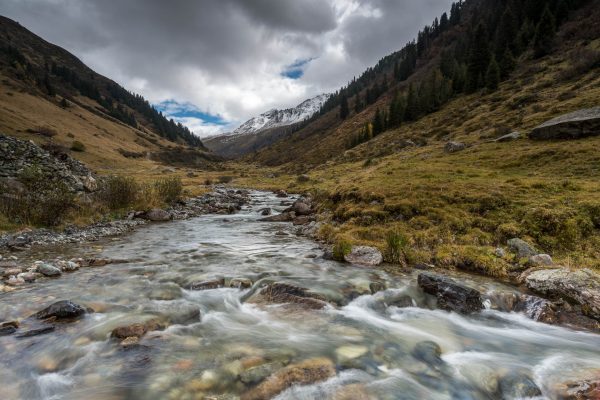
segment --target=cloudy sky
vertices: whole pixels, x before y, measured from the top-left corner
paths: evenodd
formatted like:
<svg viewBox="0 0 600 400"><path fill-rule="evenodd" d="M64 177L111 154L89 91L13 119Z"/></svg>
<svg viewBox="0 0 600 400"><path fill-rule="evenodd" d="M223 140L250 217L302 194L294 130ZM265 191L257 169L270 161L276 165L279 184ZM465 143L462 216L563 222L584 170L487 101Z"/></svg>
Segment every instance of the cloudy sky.
<svg viewBox="0 0 600 400"><path fill-rule="evenodd" d="M94 70L117 81L129 90L142 94L153 103L203 136L230 130L251 117L270 109L291 107L315 95L336 90L385 55L400 48L415 36L418 30L450 7L450 0L73 0L1 0L0 14L10 17L44 38L72 52Z"/></svg>

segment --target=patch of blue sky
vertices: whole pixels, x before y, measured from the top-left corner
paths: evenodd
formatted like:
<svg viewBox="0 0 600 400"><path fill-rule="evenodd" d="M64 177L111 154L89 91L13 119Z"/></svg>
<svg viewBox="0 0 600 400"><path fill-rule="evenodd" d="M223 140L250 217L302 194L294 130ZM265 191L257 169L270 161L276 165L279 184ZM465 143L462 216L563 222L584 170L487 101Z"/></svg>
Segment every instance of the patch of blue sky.
<svg viewBox="0 0 600 400"><path fill-rule="evenodd" d="M296 80L301 78L304 74L304 68L315 58L310 58L308 59L304 59L298 60L291 64L285 67L284 71L281 72L281 76Z"/></svg>

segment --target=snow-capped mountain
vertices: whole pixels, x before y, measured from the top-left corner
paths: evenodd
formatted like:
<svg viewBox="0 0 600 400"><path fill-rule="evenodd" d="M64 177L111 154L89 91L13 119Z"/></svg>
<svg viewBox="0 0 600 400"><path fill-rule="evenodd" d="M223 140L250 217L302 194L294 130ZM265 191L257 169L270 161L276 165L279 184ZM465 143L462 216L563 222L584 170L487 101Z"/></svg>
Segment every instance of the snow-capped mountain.
<svg viewBox="0 0 600 400"><path fill-rule="evenodd" d="M311 117L314 113L318 112L321 106L330 96L329 94L322 94L311 99L305 101L293 108L282 110L273 109L264 113L245 122L232 133L227 135L244 135L256 133L267 129L295 124Z"/></svg>
<svg viewBox="0 0 600 400"><path fill-rule="evenodd" d="M227 157L237 157L260 149L272 143L288 133L286 127L299 123L311 117L320 110L321 106L330 96L329 94L323 94L305 101L293 108L282 110L273 109L262 114L247 121L239 127L233 132L207 138L203 139L203 143L211 150L220 155Z"/></svg>

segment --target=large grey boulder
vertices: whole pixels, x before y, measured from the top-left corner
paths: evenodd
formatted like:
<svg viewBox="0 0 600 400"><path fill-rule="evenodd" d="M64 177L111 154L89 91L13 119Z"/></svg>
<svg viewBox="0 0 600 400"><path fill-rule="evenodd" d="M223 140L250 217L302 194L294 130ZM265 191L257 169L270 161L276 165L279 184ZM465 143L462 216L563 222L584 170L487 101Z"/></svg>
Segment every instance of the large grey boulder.
<svg viewBox="0 0 600 400"><path fill-rule="evenodd" d="M588 316L595 319L600 320L600 275L588 269L571 270L564 268L556 268L552 269L544 269L524 273L524 280L528 288L534 292L552 298L564 299L569 302L581 305L583 313Z"/></svg>
<svg viewBox="0 0 600 400"><path fill-rule="evenodd" d="M344 260L349 263L367 266L375 266L380 265L383 261L383 257L380 251L374 247L364 246L354 246L349 254L344 256Z"/></svg>
<svg viewBox="0 0 600 400"><path fill-rule="evenodd" d="M600 135L600 106L595 108L583 109L552 119L533 129L529 134L529 138L536 140L565 139L578 139L587 137Z"/></svg>

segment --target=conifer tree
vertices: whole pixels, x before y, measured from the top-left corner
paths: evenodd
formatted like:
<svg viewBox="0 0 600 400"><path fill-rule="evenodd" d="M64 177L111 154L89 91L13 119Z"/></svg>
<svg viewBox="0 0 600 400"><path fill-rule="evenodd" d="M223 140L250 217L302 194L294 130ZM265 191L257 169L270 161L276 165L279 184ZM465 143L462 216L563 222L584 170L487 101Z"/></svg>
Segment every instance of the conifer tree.
<svg viewBox="0 0 600 400"><path fill-rule="evenodd" d="M486 75L486 87L491 90L497 90L501 78L500 69L495 57L496 56L492 56Z"/></svg>
<svg viewBox="0 0 600 400"><path fill-rule="evenodd" d="M379 108L377 108L373 119L372 126L372 132L373 136L377 136L378 135L384 131L384 125L383 116Z"/></svg>
<svg viewBox="0 0 600 400"><path fill-rule="evenodd" d="M345 119L348 117L350 110L349 112L349 107L347 97L344 95L341 100L340 109L340 118L344 120Z"/></svg>
<svg viewBox="0 0 600 400"><path fill-rule="evenodd" d="M484 79L490 60L490 53L487 30L483 23L480 23L476 28L472 42L469 57L467 83L467 88L471 93L483 86Z"/></svg>
<svg viewBox="0 0 600 400"><path fill-rule="evenodd" d="M510 6L507 6L500 20L497 31L496 38L496 55L501 56L508 48L514 55L517 50L516 42L517 34L517 24L514 15Z"/></svg>
<svg viewBox="0 0 600 400"><path fill-rule="evenodd" d="M406 103L406 120L415 120L419 117L420 113L419 105L419 101L416 90L412 82L409 87L407 99Z"/></svg>
<svg viewBox="0 0 600 400"><path fill-rule="evenodd" d="M534 41L534 53L536 57L541 57L548 54L551 50L553 46L556 29L554 17L551 12L549 7L547 5L537 26Z"/></svg>
<svg viewBox="0 0 600 400"><path fill-rule="evenodd" d="M516 61L512 53L509 49L506 49L504 53L501 57L499 63L500 70L500 74L502 79L506 79L515 68L516 66Z"/></svg>
<svg viewBox="0 0 600 400"><path fill-rule="evenodd" d="M554 13L556 25L557 27L561 25L569 16L569 5L567 1L568 0L558 0L556 4L556 7Z"/></svg>

